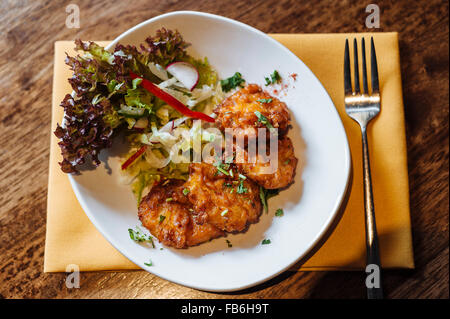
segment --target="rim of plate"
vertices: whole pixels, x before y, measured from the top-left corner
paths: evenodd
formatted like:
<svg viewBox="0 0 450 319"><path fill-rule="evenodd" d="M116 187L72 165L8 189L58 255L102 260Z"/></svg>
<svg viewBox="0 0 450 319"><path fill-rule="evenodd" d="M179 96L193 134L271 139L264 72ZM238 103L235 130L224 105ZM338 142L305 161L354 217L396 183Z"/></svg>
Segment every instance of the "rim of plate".
<svg viewBox="0 0 450 319"><path fill-rule="evenodd" d="M145 26L156 22L167 17L187 15L205 17L218 20L232 24L248 30L262 36L271 42L287 54L298 60L305 68L315 78L323 90L330 102L334 107L332 111L338 119L339 125L344 134L345 146L346 181L344 187L340 190L339 195L334 205L333 210L329 215L326 221L307 249L292 262L283 267L271 275L261 279L236 287L220 289L216 288L206 287L181 280L176 280L168 278L163 273L143 267L143 263L138 261L125 251L119 249L113 236L109 236L108 234L90 211L81 194L77 183L72 175L68 174L69 181L80 204L83 210L90 220L108 242L124 256L142 269L159 277L168 281L188 287L204 291L221 292L228 292L237 291L256 286L269 280L277 276L285 271L305 257L319 244L321 240L327 233L337 216L344 201L346 193L349 192L351 167L351 155L347 135L341 119L333 102L327 91L319 80L304 62L283 45L263 32L253 27L241 22L232 19L217 15L203 12L193 11L176 11L156 16L140 23L124 32L114 39L105 49L110 50L124 38Z"/></svg>

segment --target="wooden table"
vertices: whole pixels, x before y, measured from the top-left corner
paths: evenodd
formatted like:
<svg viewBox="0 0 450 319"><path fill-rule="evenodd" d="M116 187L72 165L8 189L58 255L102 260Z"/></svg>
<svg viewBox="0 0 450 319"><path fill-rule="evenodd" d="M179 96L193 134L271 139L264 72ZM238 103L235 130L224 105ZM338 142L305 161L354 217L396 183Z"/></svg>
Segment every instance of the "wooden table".
<svg viewBox="0 0 450 319"><path fill-rule="evenodd" d="M241 21L269 33L300 33L374 31L365 27L365 8L371 1L302 1L275 0L265 1L154 0L132 1L72 1L80 6L81 29L69 29L65 27L67 1L4 1L0 2L0 280L0 298L267 298L360 298L365 296L364 276L363 272L286 272L265 284L239 293L219 294L203 292L173 284L143 271L81 273L81 289L66 289L64 273L43 274L43 267L50 130L51 92L54 40L88 39L111 40L125 30L151 17L174 10L194 10L214 13ZM410 181L411 209L416 270L388 270L383 273L386 296L392 298L449 298L449 236L448 221L449 189L448 185L449 153L449 84L448 1L429 0L413 2L404 1L376 1L381 9L380 31L399 31L400 39L403 85L407 128L408 164Z"/></svg>

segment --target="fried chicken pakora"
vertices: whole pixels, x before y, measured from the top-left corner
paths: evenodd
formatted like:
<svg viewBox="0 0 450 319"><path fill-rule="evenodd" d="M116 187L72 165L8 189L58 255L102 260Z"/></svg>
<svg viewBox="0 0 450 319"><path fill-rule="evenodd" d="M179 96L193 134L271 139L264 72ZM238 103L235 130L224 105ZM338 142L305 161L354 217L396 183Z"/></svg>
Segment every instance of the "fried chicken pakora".
<svg viewBox="0 0 450 319"><path fill-rule="evenodd" d="M189 190L188 197L194 208L194 213L197 217L197 222L211 224L222 230L229 232L238 232L244 230L248 224L257 222L261 213L262 207L259 196L259 186L251 180L245 178L239 177L237 169L228 164L221 164L218 167L207 163L191 163L190 168L189 178L185 185ZM229 173L230 170L234 170L234 173Z"/></svg>
<svg viewBox="0 0 450 319"><path fill-rule="evenodd" d="M224 101L213 110L216 115L216 123L223 132L227 128L243 130L243 134L247 136L256 135L258 128L266 128L267 124L261 122L261 118L257 116L258 112L267 119L271 126L278 129L278 134L282 135L286 133L290 124L290 117L288 109L285 103L263 91L257 84L249 84L224 100Z"/></svg>
<svg viewBox="0 0 450 319"><path fill-rule="evenodd" d="M276 171L268 174L266 173L271 171L270 168L271 163L267 160L264 164L262 157L259 155L256 156L254 163L249 162L248 154L244 149L243 153L243 158L236 159L236 165L239 171L266 189L271 189L284 188L293 182L298 159L295 157L294 150L291 139L289 137L285 137L278 140L278 159Z"/></svg>
<svg viewBox="0 0 450 319"><path fill-rule="evenodd" d="M180 248L185 248L205 242L223 235L223 232L209 223L205 222L201 224L195 222L192 213L192 206L187 197L183 192L184 188L184 181L180 180L171 180L165 185L161 184L153 187L149 194L142 199L138 209L138 216L144 226L163 244L171 247Z"/></svg>
<svg viewBox="0 0 450 319"><path fill-rule="evenodd" d="M141 222L159 241L165 245L177 248L184 248L196 245L221 236L228 232L243 232L250 224L258 221L262 211L262 205L260 197L260 187L267 189L284 188L293 182L297 163L292 142L286 135L290 125L290 115L285 103L263 91L258 85L250 84L229 97L213 111L217 114L216 123L223 132L226 128L241 129L247 137L252 135L256 137L258 128L278 128L278 134L269 135L277 137L278 147L277 168L271 172L271 161L264 161L261 155L257 155L254 162L249 161L248 149L250 144L255 145L247 140L240 158L236 157L236 145L233 146L232 160L224 160L228 157L224 153L222 159L213 164L204 162L200 163L191 163L189 167L189 176L187 181L173 180L154 186L148 195L142 199L138 211ZM261 121L262 117L266 122Z"/></svg>

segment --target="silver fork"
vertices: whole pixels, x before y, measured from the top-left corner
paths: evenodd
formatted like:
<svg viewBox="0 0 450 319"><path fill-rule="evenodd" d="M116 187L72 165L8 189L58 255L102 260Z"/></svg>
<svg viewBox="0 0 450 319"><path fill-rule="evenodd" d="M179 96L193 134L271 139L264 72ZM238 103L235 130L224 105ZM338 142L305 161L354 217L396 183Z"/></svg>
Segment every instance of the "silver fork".
<svg viewBox="0 0 450 319"><path fill-rule="evenodd" d="M381 270L378 237L376 227L370 166L369 154L367 136L367 127L369 122L380 113L380 99L378 75L377 63L373 38L371 38L371 81L372 91L369 95L367 76L365 51L365 41L363 37L361 45L362 49L362 70L363 90L360 90L357 41L354 38L354 91L352 88L350 65L350 59L348 38L345 45L344 68L345 106L348 115L360 125L362 134L363 160L364 187L365 225L366 231L367 265L371 265L378 275L374 283L379 285L372 288L366 283L367 289L367 297L370 299L379 299L383 298L383 294L381 286Z"/></svg>

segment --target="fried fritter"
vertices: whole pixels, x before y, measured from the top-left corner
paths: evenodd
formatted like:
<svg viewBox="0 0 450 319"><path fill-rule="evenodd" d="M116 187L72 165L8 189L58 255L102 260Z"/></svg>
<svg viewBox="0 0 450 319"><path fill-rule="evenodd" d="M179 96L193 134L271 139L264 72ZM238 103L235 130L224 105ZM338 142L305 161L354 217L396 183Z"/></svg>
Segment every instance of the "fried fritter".
<svg viewBox="0 0 450 319"><path fill-rule="evenodd" d="M242 129L245 135L257 134L257 128L267 128L266 124L259 121L255 111L260 112L270 123L274 128L278 128L278 134L282 135L286 133L290 124L290 117L288 109L285 103L263 91L257 84L249 84L226 99L213 110L216 115L216 123L223 132L225 128Z"/></svg>
<svg viewBox="0 0 450 319"><path fill-rule="evenodd" d="M183 193L184 185L184 181L180 180L171 180L165 185L158 185L152 188L149 194L142 199L138 209L138 216L144 226L162 243L167 246L178 248L185 248L199 244L223 235L222 231L208 223L199 224L195 222L192 213L192 206L187 197Z"/></svg>
<svg viewBox="0 0 450 319"><path fill-rule="evenodd" d="M278 163L276 171L270 174L265 174L265 172L269 171L270 162L263 163L261 157L257 154L255 163L249 163L247 151L243 151L244 157L242 160L236 160L236 165L242 173L257 183L267 189L274 189L286 187L293 181L298 160L295 156L292 141L287 136L278 140ZM241 161L244 163L239 163Z"/></svg>
<svg viewBox="0 0 450 319"><path fill-rule="evenodd" d="M194 208L194 213L197 217L196 221L200 223L209 223L224 231L231 232L238 232L244 230L249 223L257 222L261 212L261 204L259 196L259 186L251 180L240 178L235 167L220 166L220 169L229 172L230 169L234 171L233 176L227 175L218 170L218 167L205 163L191 163L190 168L189 179L184 186L190 190L188 197Z"/></svg>

